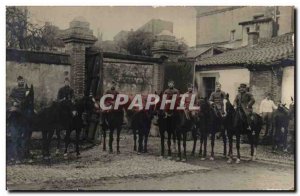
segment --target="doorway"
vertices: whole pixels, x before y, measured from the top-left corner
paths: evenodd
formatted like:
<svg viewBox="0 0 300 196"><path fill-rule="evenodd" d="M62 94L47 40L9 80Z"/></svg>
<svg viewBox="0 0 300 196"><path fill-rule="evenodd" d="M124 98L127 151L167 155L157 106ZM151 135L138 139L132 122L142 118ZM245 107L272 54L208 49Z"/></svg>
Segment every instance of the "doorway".
<svg viewBox="0 0 300 196"><path fill-rule="evenodd" d="M212 92L216 91L215 90L216 77L203 77L204 94L204 98L205 97L209 98Z"/></svg>

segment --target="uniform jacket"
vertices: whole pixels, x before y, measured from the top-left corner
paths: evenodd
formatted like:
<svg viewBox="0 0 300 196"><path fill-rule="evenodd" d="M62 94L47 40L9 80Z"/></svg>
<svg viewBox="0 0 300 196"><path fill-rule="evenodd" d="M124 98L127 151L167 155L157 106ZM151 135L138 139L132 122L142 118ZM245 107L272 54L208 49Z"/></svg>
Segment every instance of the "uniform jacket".
<svg viewBox="0 0 300 196"><path fill-rule="evenodd" d="M58 92L57 99L60 100L65 98L67 100L72 100L74 97L74 90L69 86L65 86L61 88L60 88Z"/></svg>
<svg viewBox="0 0 300 196"><path fill-rule="evenodd" d="M219 111L222 113L224 113L224 104L225 92L221 91L216 91L212 93L209 99L209 101L214 103Z"/></svg>
<svg viewBox="0 0 300 196"><path fill-rule="evenodd" d="M251 110L252 108L252 107L255 102L255 100L252 94L248 92L244 92L246 93L238 93L238 94L235 99L234 101L234 105L237 106L241 106L246 113L248 113L250 108Z"/></svg>

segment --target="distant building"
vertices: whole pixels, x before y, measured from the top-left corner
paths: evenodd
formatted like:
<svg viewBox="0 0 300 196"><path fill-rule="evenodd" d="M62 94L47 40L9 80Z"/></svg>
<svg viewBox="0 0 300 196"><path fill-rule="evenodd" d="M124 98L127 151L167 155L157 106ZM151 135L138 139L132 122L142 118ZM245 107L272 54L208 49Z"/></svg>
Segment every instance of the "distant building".
<svg viewBox="0 0 300 196"><path fill-rule="evenodd" d="M285 6L268 6L270 7L262 6L210 6L208 7L196 7L197 14L196 25L196 44L197 48L206 47L214 45L230 48L236 48L247 45L248 35L248 31L255 31L259 32L259 38L268 38L285 34L285 33L294 32L294 8Z"/></svg>
<svg viewBox="0 0 300 196"><path fill-rule="evenodd" d="M163 31L166 30L171 32L172 34L173 32L173 23L168 21L166 21L159 19L151 19L150 21L145 24L141 27L137 29L142 31L149 32L153 33L155 35L159 34Z"/></svg>

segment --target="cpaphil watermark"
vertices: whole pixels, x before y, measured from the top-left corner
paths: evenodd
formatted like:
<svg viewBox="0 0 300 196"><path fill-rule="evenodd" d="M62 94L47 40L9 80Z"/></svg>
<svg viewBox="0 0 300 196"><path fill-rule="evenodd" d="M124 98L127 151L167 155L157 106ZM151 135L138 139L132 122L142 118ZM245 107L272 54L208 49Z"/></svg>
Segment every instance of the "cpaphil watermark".
<svg viewBox="0 0 300 196"><path fill-rule="evenodd" d="M106 94L101 97L100 102L100 109L104 111L109 110L117 110L123 106L127 106L128 110L136 109L141 110L149 110L152 106L159 107L160 111L165 109L172 110L189 110L191 111L198 110L201 108L196 104L196 100L197 94L181 94L179 95L175 94L171 96L167 94L165 94L161 97L156 94L147 94L149 95L136 94L135 96L131 96L124 94L116 94L118 95L110 94Z"/></svg>

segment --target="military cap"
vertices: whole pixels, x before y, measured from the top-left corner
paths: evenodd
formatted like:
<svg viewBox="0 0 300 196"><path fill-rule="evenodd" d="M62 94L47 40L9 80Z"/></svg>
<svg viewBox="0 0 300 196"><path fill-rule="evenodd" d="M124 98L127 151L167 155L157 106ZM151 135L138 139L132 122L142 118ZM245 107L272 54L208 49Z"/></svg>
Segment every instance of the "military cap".
<svg viewBox="0 0 300 196"><path fill-rule="evenodd" d="M242 83L240 84L240 88L246 88L248 86L246 84Z"/></svg>
<svg viewBox="0 0 300 196"><path fill-rule="evenodd" d="M21 76L18 76L17 79L18 80L22 80L25 79Z"/></svg>

